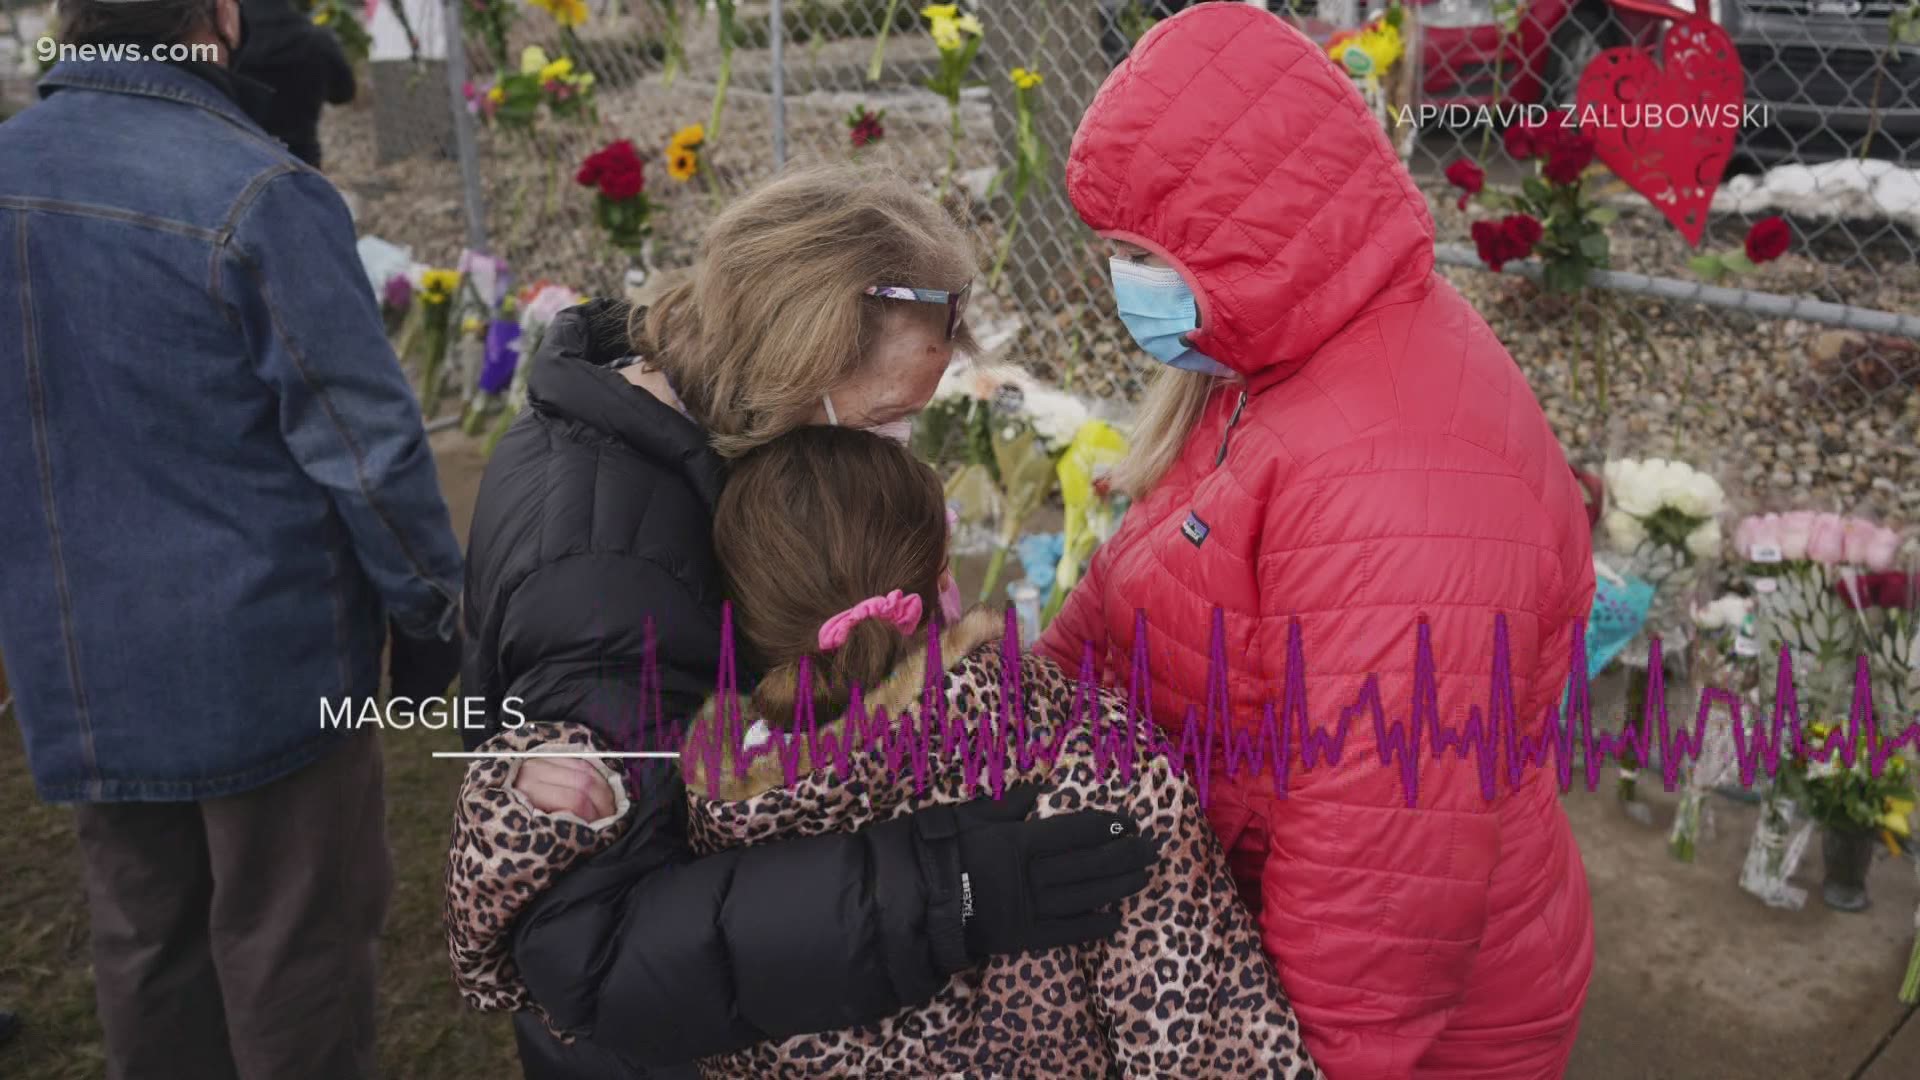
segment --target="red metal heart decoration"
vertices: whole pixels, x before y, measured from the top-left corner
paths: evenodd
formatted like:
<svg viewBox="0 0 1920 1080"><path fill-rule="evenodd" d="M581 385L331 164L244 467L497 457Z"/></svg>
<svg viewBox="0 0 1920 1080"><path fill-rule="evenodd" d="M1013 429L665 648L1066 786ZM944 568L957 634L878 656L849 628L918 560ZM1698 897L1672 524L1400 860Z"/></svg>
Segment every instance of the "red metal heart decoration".
<svg viewBox="0 0 1920 1080"><path fill-rule="evenodd" d="M1641 46L1614 48L1599 53L1581 75L1577 91L1581 128L1595 137L1597 156L1614 174L1653 203L1690 243L1697 247L1706 225L1708 208L1731 156L1744 99L1744 73L1734 44L1723 28L1706 19L1677 19L1660 41L1661 62Z"/></svg>

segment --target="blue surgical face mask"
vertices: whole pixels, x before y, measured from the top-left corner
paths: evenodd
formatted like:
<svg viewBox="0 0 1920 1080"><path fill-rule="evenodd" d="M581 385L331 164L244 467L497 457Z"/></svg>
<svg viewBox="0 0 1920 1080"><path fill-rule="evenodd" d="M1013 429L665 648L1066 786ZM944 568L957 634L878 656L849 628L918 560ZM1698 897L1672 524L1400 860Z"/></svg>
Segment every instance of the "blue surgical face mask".
<svg viewBox="0 0 1920 1080"><path fill-rule="evenodd" d="M1183 338L1199 328L1196 298L1177 270L1170 267L1152 266L1119 257L1110 258L1110 267L1118 311L1130 334L1143 350L1172 367L1220 377L1234 377L1234 370L1190 348Z"/></svg>
<svg viewBox="0 0 1920 1080"><path fill-rule="evenodd" d="M912 423L911 418L904 418L884 424L871 426L864 429L906 446L911 439ZM824 395L823 402L830 426L839 426L837 414L829 395Z"/></svg>

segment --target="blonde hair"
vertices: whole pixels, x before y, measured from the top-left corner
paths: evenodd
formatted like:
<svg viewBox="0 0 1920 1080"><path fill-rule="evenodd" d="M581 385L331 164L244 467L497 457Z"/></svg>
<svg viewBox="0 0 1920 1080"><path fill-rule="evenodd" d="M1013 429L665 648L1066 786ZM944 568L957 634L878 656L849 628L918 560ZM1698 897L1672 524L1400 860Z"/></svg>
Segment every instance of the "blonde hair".
<svg viewBox="0 0 1920 1080"><path fill-rule="evenodd" d="M944 328L948 309L938 304L868 298L861 290L877 284L956 291L971 281L979 266L974 237L955 206L942 206L900 176L864 165L826 164L793 168L736 200L708 226L691 280L670 290L648 310L635 312L628 332L635 351L651 369L663 371L717 453L734 458L808 422L823 397L871 360L890 314ZM963 325L955 332L954 349L972 353L974 342Z"/></svg>
<svg viewBox="0 0 1920 1080"><path fill-rule="evenodd" d="M1115 468L1112 477L1113 486L1137 501L1144 498L1175 463L1183 446L1202 415L1208 400L1221 381L1210 375L1167 367L1157 375L1135 420L1129 453Z"/></svg>

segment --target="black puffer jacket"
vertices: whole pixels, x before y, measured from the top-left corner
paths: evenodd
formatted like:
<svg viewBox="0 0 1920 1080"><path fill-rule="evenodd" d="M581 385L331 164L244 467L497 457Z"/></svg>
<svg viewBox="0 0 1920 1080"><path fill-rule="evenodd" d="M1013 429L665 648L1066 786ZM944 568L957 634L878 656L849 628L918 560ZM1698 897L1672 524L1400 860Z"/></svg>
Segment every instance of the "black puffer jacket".
<svg viewBox="0 0 1920 1080"><path fill-rule="evenodd" d="M563 1029L590 1033L586 1040L563 1046L525 1013L516 1024L526 1074L541 1080L624 1076L799 1033L848 1027L927 1001L967 959L935 944L930 922L960 919L957 900L933 883L960 880L959 844L916 814L854 833L779 841L696 859L687 844L684 787L674 766L629 777L635 807L618 842L564 875L516 920L513 956L530 994ZM627 705L640 700L647 617L654 619L661 693L666 714L685 725L711 688L720 642L720 594L709 529L723 469L695 425L609 367L626 352L623 305L599 301L564 313L552 325L529 372L530 407L501 440L482 480L468 552L464 693L486 697L492 717L510 695L531 720L584 723L613 746L634 746Z"/></svg>
<svg viewBox="0 0 1920 1080"><path fill-rule="evenodd" d="M237 73L270 86L274 94L253 116L270 135L284 142L295 156L315 168L321 167L321 149L317 131L323 104L344 104L354 99L355 75L334 33L316 25L289 0L243 0L242 8L246 21L246 39L234 63Z"/></svg>

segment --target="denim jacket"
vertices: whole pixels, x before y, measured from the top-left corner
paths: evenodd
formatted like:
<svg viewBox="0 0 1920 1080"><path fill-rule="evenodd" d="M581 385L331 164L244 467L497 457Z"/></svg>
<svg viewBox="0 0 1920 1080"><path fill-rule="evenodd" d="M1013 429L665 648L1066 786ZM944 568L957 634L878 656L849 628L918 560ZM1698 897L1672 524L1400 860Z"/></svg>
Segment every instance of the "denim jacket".
<svg viewBox="0 0 1920 1080"><path fill-rule="evenodd" d="M156 62L62 62L39 84L43 101L0 126L0 509L0 643L38 792L50 802L204 799L257 787L315 760L339 734L321 704L377 694L386 621L419 638L452 634L462 567L416 401L386 339L344 202L331 183L274 142L221 91L185 69Z"/></svg>

